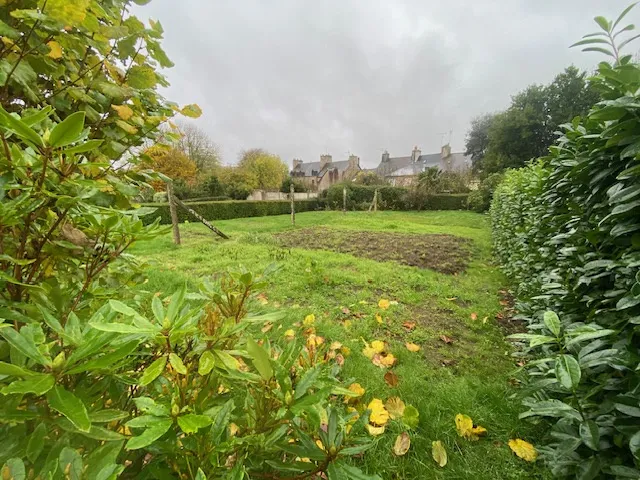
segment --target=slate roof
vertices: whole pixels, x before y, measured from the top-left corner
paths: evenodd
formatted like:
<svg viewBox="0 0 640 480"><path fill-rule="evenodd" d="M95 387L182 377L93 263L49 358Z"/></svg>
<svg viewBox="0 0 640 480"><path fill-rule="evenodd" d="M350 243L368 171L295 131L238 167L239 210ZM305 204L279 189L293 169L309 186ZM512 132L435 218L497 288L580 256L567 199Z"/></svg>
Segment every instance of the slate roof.
<svg viewBox="0 0 640 480"><path fill-rule="evenodd" d="M376 170L380 175L392 177L405 176L414 176L419 174L427 168L434 167L438 167L442 170L457 170L466 169L471 167L471 158L466 156L462 153L451 153L446 159L442 159L440 153L420 155L418 162L413 163L410 156L402 157L392 157L386 162L381 162Z"/></svg>
<svg viewBox="0 0 640 480"><path fill-rule="evenodd" d="M336 168L340 171L346 170L349 165L348 159L343 161L338 161L329 163L325 165L325 169L322 171L320 171L321 162L314 162L304 163L300 164L298 169L292 170L295 172L303 172L305 177L309 177L313 176L322 177L328 170ZM313 171L317 172L317 174L313 175Z"/></svg>

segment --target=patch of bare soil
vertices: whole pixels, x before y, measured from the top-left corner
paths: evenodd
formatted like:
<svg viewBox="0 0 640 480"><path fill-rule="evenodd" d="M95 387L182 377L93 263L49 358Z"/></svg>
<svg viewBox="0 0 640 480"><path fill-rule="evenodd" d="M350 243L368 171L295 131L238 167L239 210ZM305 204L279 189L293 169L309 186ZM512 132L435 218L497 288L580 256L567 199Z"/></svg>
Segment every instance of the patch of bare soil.
<svg viewBox="0 0 640 480"><path fill-rule="evenodd" d="M470 254L470 240L446 234L406 234L385 232L340 230L328 228L310 228L295 231L276 234L277 241L283 246L310 249L330 250L341 253L345 253L378 261L392 261L405 265L435 270L441 273L454 274L464 271L468 263Z"/></svg>

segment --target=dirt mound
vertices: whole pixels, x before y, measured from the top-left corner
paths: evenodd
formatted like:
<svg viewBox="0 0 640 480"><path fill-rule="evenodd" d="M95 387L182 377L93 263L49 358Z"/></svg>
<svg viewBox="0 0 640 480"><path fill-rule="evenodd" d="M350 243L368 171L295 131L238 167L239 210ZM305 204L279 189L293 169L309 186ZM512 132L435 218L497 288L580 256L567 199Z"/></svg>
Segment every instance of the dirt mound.
<svg viewBox="0 0 640 480"><path fill-rule="evenodd" d="M373 231L360 231L340 230L328 228L311 228L277 234L276 237L282 246L309 249L317 249L349 254L378 261L394 261L400 264L430 269L443 273L452 274L464 271L468 263L470 252L470 241L462 238L444 234L407 234Z"/></svg>

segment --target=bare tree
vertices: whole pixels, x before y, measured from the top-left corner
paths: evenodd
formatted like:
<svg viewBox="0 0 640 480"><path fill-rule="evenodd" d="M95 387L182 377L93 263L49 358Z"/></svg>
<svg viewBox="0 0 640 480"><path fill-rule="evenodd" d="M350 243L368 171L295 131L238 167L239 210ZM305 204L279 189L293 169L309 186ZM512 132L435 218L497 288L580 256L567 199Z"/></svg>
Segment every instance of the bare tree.
<svg viewBox="0 0 640 480"><path fill-rule="evenodd" d="M191 123L182 122L178 122L178 127L181 137L177 143L177 148L184 153L196 164L198 171L203 172L212 170L220 165L221 159L220 148L208 135L205 131Z"/></svg>

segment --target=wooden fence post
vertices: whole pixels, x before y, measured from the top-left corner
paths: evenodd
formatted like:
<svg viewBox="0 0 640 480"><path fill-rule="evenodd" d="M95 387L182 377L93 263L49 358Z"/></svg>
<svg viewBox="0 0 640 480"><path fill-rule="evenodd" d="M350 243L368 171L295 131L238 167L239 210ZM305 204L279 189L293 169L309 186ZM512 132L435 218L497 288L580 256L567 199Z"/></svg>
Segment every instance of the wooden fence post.
<svg viewBox="0 0 640 480"><path fill-rule="evenodd" d="M173 185L171 182L167 182L167 193L172 223L173 234L173 238L174 244L178 245L182 244L181 243L178 218L175 200L173 193Z"/></svg>
<svg viewBox="0 0 640 480"><path fill-rule="evenodd" d="M294 201L295 197L294 192L294 186L293 182L291 182L290 187L290 191L291 211L291 223L294 227L295 225L295 205Z"/></svg>
<svg viewBox="0 0 640 480"><path fill-rule="evenodd" d="M369 208L368 211L371 212L373 208L374 213L376 210L377 212L377 195L378 191L377 188L374 192L374 196Z"/></svg>
<svg viewBox="0 0 640 480"><path fill-rule="evenodd" d="M346 214L347 194L347 192L346 187L343 187L343 214Z"/></svg>

